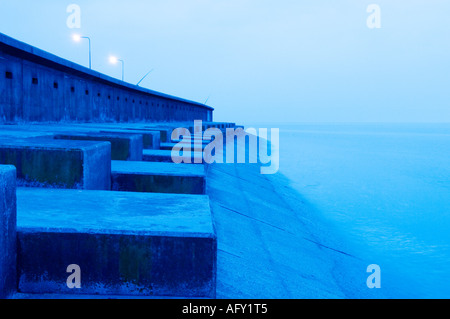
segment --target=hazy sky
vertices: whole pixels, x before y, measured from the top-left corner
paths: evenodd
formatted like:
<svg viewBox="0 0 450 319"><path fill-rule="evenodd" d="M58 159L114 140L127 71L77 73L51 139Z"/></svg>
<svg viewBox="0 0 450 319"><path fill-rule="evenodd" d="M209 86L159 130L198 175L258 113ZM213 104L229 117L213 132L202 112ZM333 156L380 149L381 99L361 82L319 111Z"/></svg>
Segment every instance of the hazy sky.
<svg viewBox="0 0 450 319"><path fill-rule="evenodd" d="M244 123L255 122L450 122L450 0L444 0L294 0L174 0L124 1L0 0L0 32L82 65L88 65L88 42L73 43L71 36L75 32L91 37L93 69L117 78L121 77L120 65L111 65L108 60L109 55L114 54L125 61L125 81L136 84L149 70L155 69L140 86L204 103L215 107L215 120ZM69 29L66 23L69 14L66 9L72 2L81 6L81 29ZM365 11L369 4L377 4L381 9L381 29L368 29L366 22L370 14Z"/></svg>

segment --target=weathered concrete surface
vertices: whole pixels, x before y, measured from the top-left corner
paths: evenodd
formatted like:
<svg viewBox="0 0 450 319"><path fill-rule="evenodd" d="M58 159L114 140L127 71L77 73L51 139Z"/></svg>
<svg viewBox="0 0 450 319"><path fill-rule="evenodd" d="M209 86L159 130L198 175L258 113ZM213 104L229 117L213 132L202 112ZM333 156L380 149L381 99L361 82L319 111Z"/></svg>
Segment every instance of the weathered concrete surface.
<svg viewBox="0 0 450 319"><path fill-rule="evenodd" d="M16 169L12 166L8 166L0 165L0 299L6 298L16 291Z"/></svg>
<svg viewBox="0 0 450 319"><path fill-rule="evenodd" d="M201 165L168 163L160 162L140 162L118 161L112 161L111 166L112 190L121 191L143 192L162 193L193 194L205 194L205 170Z"/></svg>
<svg viewBox="0 0 450 319"><path fill-rule="evenodd" d="M204 140L195 141L192 139L191 143L185 142L186 141L177 142L161 143L160 145L160 149L163 150L172 150L175 146L180 147L191 147L191 151L196 151L200 152L211 142L209 141L202 141Z"/></svg>
<svg viewBox="0 0 450 319"><path fill-rule="evenodd" d="M373 298L382 297L381 289L368 289L366 285L367 274L366 269L371 261L363 261L353 254L332 226L322 219L319 213L289 186L289 181L281 175L261 175L258 164L211 164L209 168L207 178L207 194L209 195L217 234L218 246L217 298L274 298L278 299L287 298Z"/></svg>
<svg viewBox="0 0 450 319"><path fill-rule="evenodd" d="M216 240L210 210L208 197L203 195L181 195L99 191L18 188L17 193L18 217L18 265L19 291L23 293L40 293L148 295L198 297L215 297L216 249ZM81 289L69 289L66 284L67 276L66 267L75 263L81 267Z"/></svg>
<svg viewBox="0 0 450 319"><path fill-rule="evenodd" d="M94 133L98 135L101 133L109 133L138 134L143 136L143 147L149 149L159 149L160 139L160 132L158 131L148 129L144 129L142 124L132 123L92 123L88 124L84 123L50 123L43 124L41 123L36 123L28 124L12 125L0 125L0 138L3 137L21 138L45 136L51 137L55 134L75 134L80 133L85 134Z"/></svg>
<svg viewBox="0 0 450 319"><path fill-rule="evenodd" d="M138 134L142 135L143 139L143 149L159 149L160 147L160 132L156 131L144 130L126 130L111 129L107 130L101 130L100 133L110 132L111 133L117 133Z"/></svg>
<svg viewBox="0 0 450 319"><path fill-rule="evenodd" d="M160 133L160 141L164 143L164 142L168 142L170 139L171 134L172 130L173 129L169 128L147 127L148 129L152 129Z"/></svg>
<svg viewBox="0 0 450 319"><path fill-rule="evenodd" d="M205 129L212 128L217 128L221 129L232 128L236 126L236 124L235 123L227 122L213 122L203 121L203 123L202 123L205 128Z"/></svg>
<svg viewBox="0 0 450 319"><path fill-rule="evenodd" d="M110 189L111 146L108 142L74 141L57 140L42 138L35 138L15 140L8 139L4 140L0 140L0 164L8 164L16 166L18 183L25 186L36 186L66 188L76 188L106 190Z"/></svg>
<svg viewBox="0 0 450 319"><path fill-rule="evenodd" d="M53 134L49 133L38 132L32 131L28 131L20 129L11 129L11 126L0 125L0 139L4 140L7 139L23 139L28 138L43 137L47 137L51 138Z"/></svg>
<svg viewBox="0 0 450 319"><path fill-rule="evenodd" d="M152 162L162 162L173 163L173 161L171 155L172 154L171 150L143 150L143 161ZM197 152L191 151L191 162L192 164L196 164L195 160L196 161L200 161L199 164L203 164L203 153L201 152Z"/></svg>
<svg viewBox="0 0 450 319"><path fill-rule="evenodd" d="M111 159L116 160L121 160L138 161L142 160L143 142L143 138L141 134L121 133L115 133L101 132L99 133L93 132L87 133L69 133L61 134L61 133L54 135L54 139L71 140L103 141L111 142Z"/></svg>
<svg viewBox="0 0 450 319"><path fill-rule="evenodd" d="M176 128L187 128L192 125L192 122L163 123L154 123L150 125L147 123L44 123L22 123L18 125L0 125L0 136L6 131L8 135L16 134L23 135L36 136L70 132L71 133L87 133L95 131L100 132L104 131L111 132L118 131L116 132L146 134L160 136L160 142L179 142L179 140L171 140L171 133ZM205 137L207 138L211 136L211 132L199 132L191 134L191 138L198 137L201 139ZM155 144L155 149L157 148Z"/></svg>

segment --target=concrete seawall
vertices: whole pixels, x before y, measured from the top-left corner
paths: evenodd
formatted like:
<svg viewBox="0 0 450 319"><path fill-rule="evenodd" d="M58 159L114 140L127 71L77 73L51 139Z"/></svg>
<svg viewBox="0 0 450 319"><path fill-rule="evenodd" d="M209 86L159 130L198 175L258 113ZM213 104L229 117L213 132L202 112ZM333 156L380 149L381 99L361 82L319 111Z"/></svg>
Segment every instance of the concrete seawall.
<svg viewBox="0 0 450 319"><path fill-rule="evenodd" d="M365 269L370 263L353 254L346 243L339 235L302 196L289 186L289 180L279 173L272 175L260 175L259 164L211 164L208 169L206 194L210 197L212 213L217 235L217 298L258 299L299 299L384 298L380 289L369 289L366 285L367 274Z"/></svg>
<svg viewBox="0 0 450 319"><path fill-rule="evenodd" d="M112 191L28 188L18 188L18 231L17 264L18 282L16 298L75 298L90 298L94 293L103 298L156 297L256 298L383 298L379 290L368 289L366 285L368 263L354 254L337 234L301 196L289 186L289 181L281 174L261 175L259 164L181 164L129 161L112 161L111 175L126 175L126 180L112 179L117 192ZM65 285L65 267L70 263L78 263L83 270L83 289L69 291ZM193 178L204 179L205 189L194 193L194 187L180 187L169 181ZM11 136L32 134L28 130L39 132L43 125L27 125L13 129L2 126ZM8 192L8 205L11 216L15 198ZM55 134L66 127L50 126ZM14 252L14 247L5 245L2 250ZM144 180L148 177L161 176L167 180L152 179ZM8 232L9 243L16 236ZM25 141L35 144L35 136ZM3 278L16 276L10 271ZM10 171L8 180L12 183L14 179ZM99 259L99 251L107 252ZM39 259L39 268L32 266ZM130 124L124 124L123 129L130 128ZM56 141L49 137L41 137L51 141ZM3 223L6 216L2 210ZM73 126L75 132L80 126Z"/></svg>
<svg viewBox="0 0 450 319"><path fill-rule="evenodd" d="M0 33L0 123L21 122L138 122L142 121L165 122L195 120L212 121L213 113L213 108L206 105L146 89L123 82L73 63L6 36Z"/></svg>

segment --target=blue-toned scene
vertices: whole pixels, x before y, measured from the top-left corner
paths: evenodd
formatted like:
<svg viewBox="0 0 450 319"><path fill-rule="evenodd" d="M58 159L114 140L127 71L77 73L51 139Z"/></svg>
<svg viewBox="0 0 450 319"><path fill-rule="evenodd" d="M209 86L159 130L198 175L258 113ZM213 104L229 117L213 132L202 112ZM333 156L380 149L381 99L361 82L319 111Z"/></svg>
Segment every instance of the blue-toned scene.
<svg viewBox="0 0 450 319"><path fill-rule="evenodd" d="M450 295L450 46L450 2L434 0L317 0L313 1L219 0L108 0L20 0L0 2L0 299L449 299ZM214 315L215 308L204 308L205 314Z"/></svg>

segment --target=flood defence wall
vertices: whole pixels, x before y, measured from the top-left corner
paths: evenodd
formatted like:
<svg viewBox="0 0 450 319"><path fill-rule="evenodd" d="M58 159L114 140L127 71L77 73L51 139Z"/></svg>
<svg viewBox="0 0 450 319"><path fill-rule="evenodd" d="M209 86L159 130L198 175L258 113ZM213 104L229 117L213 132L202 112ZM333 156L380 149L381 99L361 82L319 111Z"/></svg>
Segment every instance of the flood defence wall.
<svg viewBox="0 0 450 319"><path fill-rule="evenodd" d="M0 33L0 123L43 122L175 122L199 120L208 121L213 121L213 108L206 105L150 90L118 80L76 64L6 36Z"/></svg>

